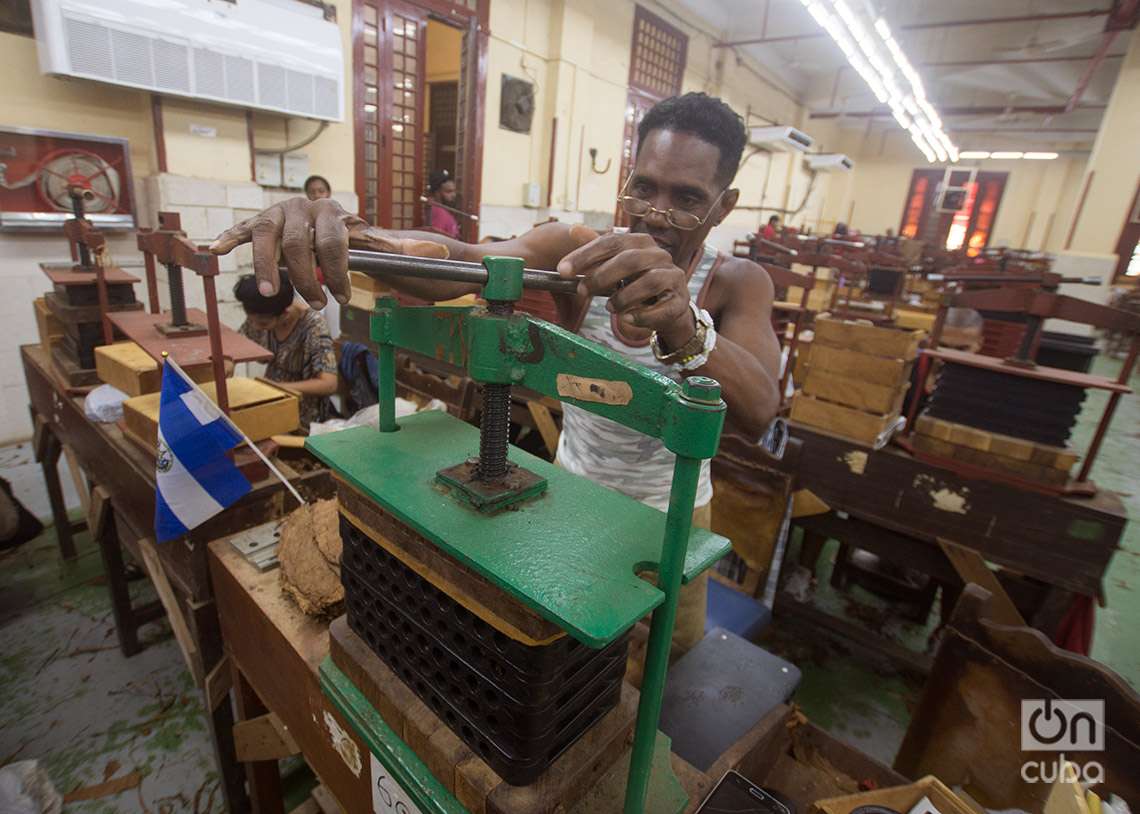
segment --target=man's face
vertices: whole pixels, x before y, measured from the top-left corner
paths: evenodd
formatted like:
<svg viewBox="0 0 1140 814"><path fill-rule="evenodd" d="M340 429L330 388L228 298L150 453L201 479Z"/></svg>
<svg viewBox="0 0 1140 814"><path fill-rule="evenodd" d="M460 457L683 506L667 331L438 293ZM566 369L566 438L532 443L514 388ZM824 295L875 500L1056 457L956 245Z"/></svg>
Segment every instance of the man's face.
<svg viewBox="0 0 1140 814"><path fill-rule="evenodd" d="M452 181L446 181L439 189L439 200L449 206L454 206L457 196L456 184Z"/></svg>
<svg viewBox="0 0 1140 814"><path fill-rule="evenodd" d="M735 190L728 192L710 215L710 209L724 187L717 179L717 167L720 157L719 148L692 134L661 129L651 131L641 143L634 168L624 194L646 201L659 210L675 209L690 212L703 219L709 213L708 219L697 229L682 230L670 225L664 216L654 212L644 217L630 216L630 232L649 234L659 246L669 252L676 264L683 267L704 242L710 230L732 209L737 197Z"/></svg>

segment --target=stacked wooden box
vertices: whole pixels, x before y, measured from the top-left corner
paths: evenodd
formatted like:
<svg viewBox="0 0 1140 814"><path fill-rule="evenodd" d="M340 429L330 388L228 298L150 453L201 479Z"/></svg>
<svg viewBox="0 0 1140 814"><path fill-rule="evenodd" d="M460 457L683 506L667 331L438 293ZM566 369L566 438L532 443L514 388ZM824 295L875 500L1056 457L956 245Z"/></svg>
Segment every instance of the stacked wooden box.
<svg viewBox="0 0 1140 814"><path fill-rule="evenodd" d="M1068 482L1069 473L1079 456L1069 448L1048 445L1010 436L994 433L922 414L916 421L914 434L910 437L915 449L926 454L993 471L1019 479L1055 487L1063 486Z"/></svg>
<svg viewBox="0 0 1140 814"><path fill-rule="evenodd" d="M162 370L158 363L139 345L132 341L124 341L97 347L94 352L96 372L100 381L113 386L132 397L157 392L161 389ZM211 364L189 365L184 370L194 382L203 383L213 381L213 373Z"/></svg>
<svg viewBox="0 0 1140 814"><path fill-rule="evenodd" d="M73 264L41 263L41 269L53 283L53 290L46 293L43 298L47 310L63 328L62 335L52 339L50 351L53 367L62 380L72 387L87 387L97 385L99 381L95 368L94 348L104 343L103 325L94 270ZM109 266L104 269L108 312L141 311L144 305L136 300L133 286L139 279L117 267Z"/></svg>
<svg viewBox="0 0 1140 814"><path fill-rule="evenodd" d="M252 442L258 442L279 434L287 434L299 428L299 398L266 381L234 377L226 380L231 420ZM127 399L123 403L124 416L123 427L126 435L147 450L153 450L156 444L161 393L153 392ZM211 401L216 401L216 387L212 380L202 384L202 390Z"/></svg>
<svg viewBox="0 0 1140 814"><path fill-rule="evenodd" d="M813 342L802 366L803 378L792 402L790 417L796 422L873 446L884 444L898 423L922 333L879 327L858 322L821 317L815 321Z"/></svg>

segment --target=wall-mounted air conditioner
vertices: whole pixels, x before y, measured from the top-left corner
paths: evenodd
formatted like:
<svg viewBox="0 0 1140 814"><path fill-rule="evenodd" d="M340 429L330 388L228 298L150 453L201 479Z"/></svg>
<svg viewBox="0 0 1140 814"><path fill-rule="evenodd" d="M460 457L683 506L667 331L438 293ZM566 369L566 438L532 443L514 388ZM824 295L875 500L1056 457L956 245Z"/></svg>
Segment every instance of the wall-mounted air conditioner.
<svg viewBox="0 0 1140 814"><path fill-rule="evenodd" d="M338 122L344 118L344 57L339 26L318 7L290 0L71 0L31 0L41 72L89 79L161 93Z"/></svg>
<svg viewBox="0 0 1140 814"><path fill-rule="evenodd" d="M795 128L788 126L773 126L769 127L754 127L749 131L750 143L754 146L776 151L789 152L794 151L805 152L812 147L814 140L807 134Z"/></svg>
<svg viewBox="0 0 1140 814"><path fill-rule="evenodd" d="M849 157L843 154L832 153L806 154L805 162L810 170L822 172L847 171L853 169L854 163Z"/></svg>

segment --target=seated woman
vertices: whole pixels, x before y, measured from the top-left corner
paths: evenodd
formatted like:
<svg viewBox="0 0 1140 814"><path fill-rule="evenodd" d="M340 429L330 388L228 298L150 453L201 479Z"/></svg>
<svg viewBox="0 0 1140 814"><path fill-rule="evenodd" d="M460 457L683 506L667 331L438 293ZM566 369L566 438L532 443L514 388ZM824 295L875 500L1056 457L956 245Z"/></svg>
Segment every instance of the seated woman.
<svg viewBox="0 0 1140 814"><path fill-rule="evenodd" d="M294 296L294 290L285 274L281 274L280 287L276 295L267 297L260 294L255 276L249 273L240 278L234 288L234 296L243 306L247 317L238 332L274 353L265 373L267 379L285 384L287 388L300 394L300 427L307 432L311 423L326 420L336 415L330 397L337 389L336 363L328 327L322 315Z"/></svg>

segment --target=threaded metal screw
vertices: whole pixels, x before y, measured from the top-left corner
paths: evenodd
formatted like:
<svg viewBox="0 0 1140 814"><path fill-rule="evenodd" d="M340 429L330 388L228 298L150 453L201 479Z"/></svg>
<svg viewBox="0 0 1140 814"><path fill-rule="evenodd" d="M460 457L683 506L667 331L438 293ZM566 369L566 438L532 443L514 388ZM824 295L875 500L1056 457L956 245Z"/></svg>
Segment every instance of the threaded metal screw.
<svg viewBox="0 0 1140 814"><path fill-rule="evenodd" d="M511 395L511 384L485 383L482 387L482 411L480 427L480 443L479 456L475 471L475 478L482 481L501 480L507 474ZM487 309L491 315L508 316L514 312L514 303L510 301L489 301Z"/></svg>

